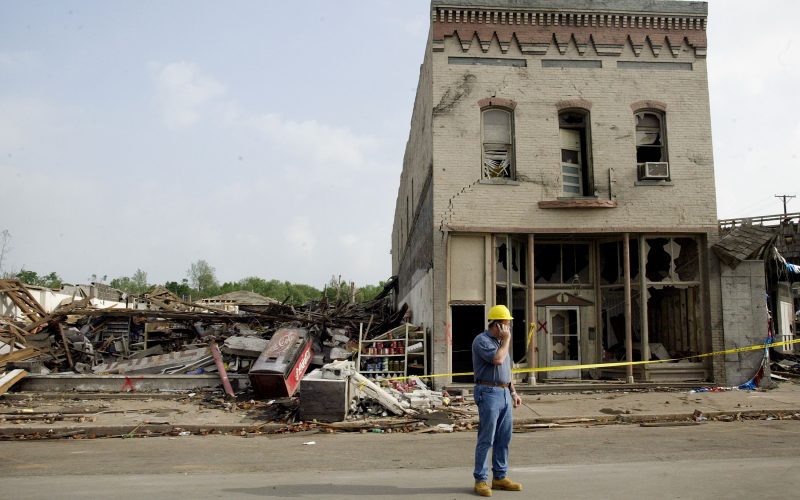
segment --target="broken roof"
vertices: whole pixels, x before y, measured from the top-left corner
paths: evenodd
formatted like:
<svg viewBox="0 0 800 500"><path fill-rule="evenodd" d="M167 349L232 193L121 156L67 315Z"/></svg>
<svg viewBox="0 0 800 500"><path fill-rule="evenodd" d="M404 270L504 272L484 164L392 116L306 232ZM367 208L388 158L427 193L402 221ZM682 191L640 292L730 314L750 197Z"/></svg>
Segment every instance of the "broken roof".
<svg viewBox="0 0 800 500"><path fill-rule="evenodd" d="M251 291L240 290L242 291L235 291L216 296L203 299L199 302L209 303L222 302L232 302L237 304L256 305L262 305L276 303L280 302L272 298L267 297Z"/></svg>
<svg viewBox="0 0 800 500"><path fill-rule="evenodd" d="M760 260L765 258L765 250L771 246L777 236L775 229L761 226L745 225L733 229L711 248L722 262L733 268L745 260Z"/></svg>

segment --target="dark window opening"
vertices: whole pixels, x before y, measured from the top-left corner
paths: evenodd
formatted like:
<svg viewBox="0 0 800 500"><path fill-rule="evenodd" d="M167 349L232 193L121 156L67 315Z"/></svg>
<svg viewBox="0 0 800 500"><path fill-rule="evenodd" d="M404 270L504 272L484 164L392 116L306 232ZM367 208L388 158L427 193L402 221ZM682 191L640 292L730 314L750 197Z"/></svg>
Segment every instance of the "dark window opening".
<svg viewBox="0 0 800 500"><path fill-rule="evenodd" d="M615 284L619 284L621 280L622 272L620 264L619 250L619 242L612 242L610 243L604 243L599 245L599 257L600 277L602 285Z"/></svg>
<svg viewBox="0 0 800 500"><path fill-rule="evenodd" d="M578 285L590 283L590 271L589 244L534 244L534 273L535 283L552 284L563 284Z"/></svg>
<svg viewBox="0 0 800 500"><path fill-rule="evenodd" d="M535 283L541 283L552 284L561 283L561 264L560 245L554 244L534 244L534 261Z"/></svg>
<svg viewBox="0 0 800 500"><path fill-rule="evenodd" d="M622 246L622 241L603 243L599 245L599 261L601 285L605 285L622 284L624 276L624 254ZM632 238L629 242L631 281L638 279L639 269L638 240Z"/></svg>
<svg viewBox="0 0 800 500"><path fill-rule="evenodd" d="M574 284L584 284L589 282L589 249L588 245L574 244L564 244L562 247L563 269L563 282Z"/></svg>

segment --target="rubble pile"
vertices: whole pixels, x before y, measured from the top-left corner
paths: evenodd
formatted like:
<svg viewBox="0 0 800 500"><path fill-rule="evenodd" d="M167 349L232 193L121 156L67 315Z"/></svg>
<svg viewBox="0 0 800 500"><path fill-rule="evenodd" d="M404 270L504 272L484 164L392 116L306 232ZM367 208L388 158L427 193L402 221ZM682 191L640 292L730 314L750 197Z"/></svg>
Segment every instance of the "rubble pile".
<svg viewBox="0 0 800 500"><path fill-rule="evenodd" d="M779 352L774 349L772 349L770 353L770 357L772 360L770 367L772 375L776 375L797 381L800 380L800 355L783 352Z"/></svg>
<svg viewBox="0 0 800 500"><path fill-rule="evenodd" d="M0 316L0 373L9 365L23 368L33 373L134 374L199 374L219 371L212 349L218 344L224 366L229 373L247 373L277 330L287 327L303 328L312 340L314 356L310 364L319 366L332 360L350 358L357 349L359 329L373 335L399 325L405 311L392 312L387 296L393 285L392 279L377 299L360 303L320 300L298 306L274 302L240 305L235 312L203 302L196 303L184 301L165 288L158 286L142 297L136 308L99 308L86 298L69 301L48 313L37 302L21 282L14 280L0 280L0 297L11 303L19 313L15 316Z"/></svg>

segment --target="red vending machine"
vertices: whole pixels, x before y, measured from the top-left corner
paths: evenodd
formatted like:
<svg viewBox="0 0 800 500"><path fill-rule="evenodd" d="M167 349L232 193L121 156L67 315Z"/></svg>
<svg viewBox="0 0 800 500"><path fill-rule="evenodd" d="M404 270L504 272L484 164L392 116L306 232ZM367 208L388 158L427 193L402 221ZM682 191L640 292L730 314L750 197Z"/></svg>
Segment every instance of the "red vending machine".
<svg viewBox="0 0 800 500"><path fill-rule="evenodd" d="M273 335L266 348L261 354L253 365L249 372L249 378L255 392L258 396L275 397L284 397L293 395L310 364L314 353L312 349L312 339L307 330L299 328L281 328Z"/></svg>

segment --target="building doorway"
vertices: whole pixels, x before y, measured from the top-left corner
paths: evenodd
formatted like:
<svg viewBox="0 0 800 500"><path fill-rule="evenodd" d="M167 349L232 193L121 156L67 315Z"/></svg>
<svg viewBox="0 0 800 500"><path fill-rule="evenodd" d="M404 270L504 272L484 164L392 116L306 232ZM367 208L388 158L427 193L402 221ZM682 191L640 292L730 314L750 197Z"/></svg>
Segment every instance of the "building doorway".
<svg viewBox="0 0 800 500"><path fill-rule="evenodd" d="M476 305L451 305L452 326L451 330L452 342L452 373L462 373L473 372L471 355L472 343L475 337L484 331L486 324L484 304ZM470 375L453 377L453 383L472 383L475 379Z"/></svg>
<svg viewBox="0 0 800 500"><path fill-rule="evenodd" d="M548 367L580 365L580 316L578 307L546 307L547 323L550 327L547 346L548 352ZM575 370L563 370L553 371L548 374L548 378L580 378L580 369Z"/></svg>

